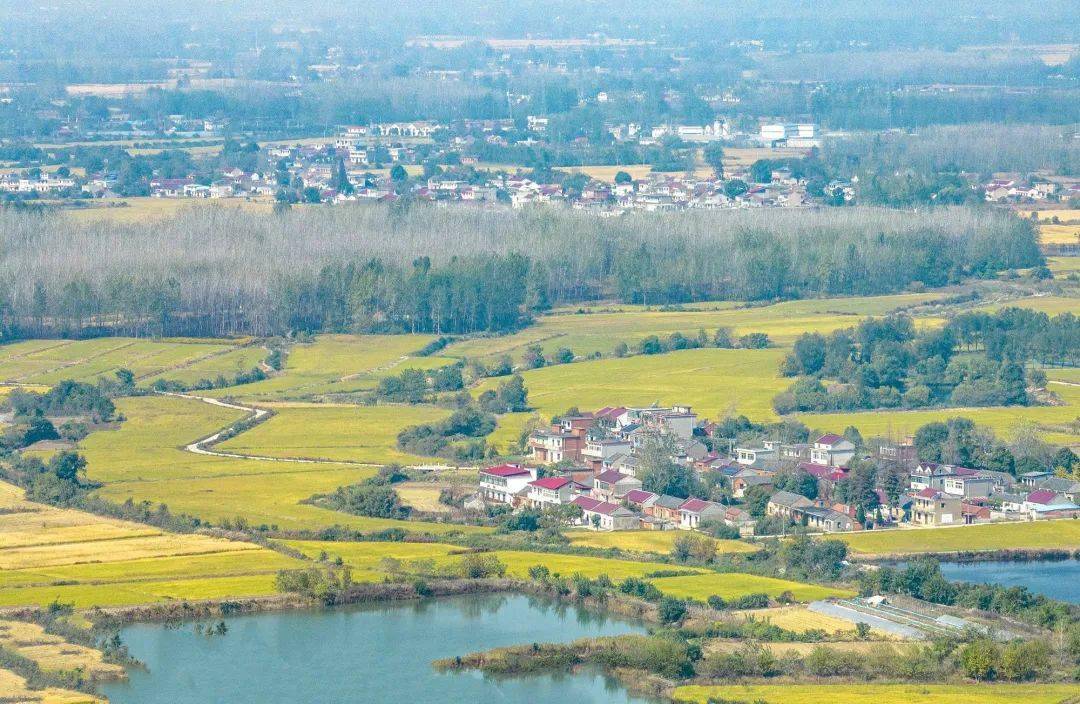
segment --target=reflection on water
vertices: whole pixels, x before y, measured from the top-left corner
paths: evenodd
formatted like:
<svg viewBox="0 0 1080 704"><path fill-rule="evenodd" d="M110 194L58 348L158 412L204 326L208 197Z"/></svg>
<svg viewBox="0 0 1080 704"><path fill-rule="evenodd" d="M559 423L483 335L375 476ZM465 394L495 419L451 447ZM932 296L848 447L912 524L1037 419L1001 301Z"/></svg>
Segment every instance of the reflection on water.
<svg viewBox="0 0 1080 704"><path fill-rule="evenodd" d="M626 704L645 701L628 696L617 683L595 672L520 678L487 678L476 672L438 673L430 665L435 659L520 643L568 641L585 637L644 632L643 626L563 603L521 595L471 595L398 604L380 604L324 610L251 615L228 619L229 634L211 637L196 633L192 625L171 629L159 624L139 624L126 628L123 635L133 655L148 665L147 671L132 670L128 683L112 683L102 689L114 704L201 704L212 701L233 704L293 704L297 702L354 702L424 704L452 702L486 702L510 704Z"/></svg>

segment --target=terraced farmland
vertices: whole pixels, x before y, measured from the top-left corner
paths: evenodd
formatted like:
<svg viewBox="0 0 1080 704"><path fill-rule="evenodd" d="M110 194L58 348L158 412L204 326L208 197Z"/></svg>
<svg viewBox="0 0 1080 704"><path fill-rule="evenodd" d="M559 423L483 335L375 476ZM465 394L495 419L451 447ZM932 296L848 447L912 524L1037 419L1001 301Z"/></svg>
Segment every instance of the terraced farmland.
<svg viewBox="0 0 1080 704"><path fill-rule="evenodd" d="M230 389L218 390L207 395L221 397L232 396L258 401L306 398L315 395L352 392L374 388L380 377L409 368L429 369L451 364L454 360L441 357L420 357L413 354L433 340L434 336L422 335L322 335L313 342L297 344L290 347L283 372L267 380Z"/></svg>
<svg viewBox="0 0 1080 704"><path fill-rule="evenodd" d="M140 379L187 366L229 351L234 345L224 341L150 340L127 338L99 338L85 341L37 340L0 346L0 378L8 382L49 385L65 379L88 381L113 375L120 368L128 368Z"/></svg>
<svg viewBox="0 0 1080 704"><path fill-rule="evenodd" d="M547 354L565 346L580 356L598 352L609 355L620 341L632 347L648 335L665 336L677 331L690 336L704 328L710 336L718 327L730 327L736 335L765 331L776 345L789 345L803 332L824 332L855 325L862 316L883 315L897 309L933 302L940 294L902 294L890 296L843 298L793 301L764 306L740 307L738 303L728 302L688 305L676 311L664 311L624 305L601 309L573 308L540 318L535 324L516 334L495 338L479 338L449 345L442 355L475 358L492 358L507 354L518 360L529 345L539 344Z"/></svg>

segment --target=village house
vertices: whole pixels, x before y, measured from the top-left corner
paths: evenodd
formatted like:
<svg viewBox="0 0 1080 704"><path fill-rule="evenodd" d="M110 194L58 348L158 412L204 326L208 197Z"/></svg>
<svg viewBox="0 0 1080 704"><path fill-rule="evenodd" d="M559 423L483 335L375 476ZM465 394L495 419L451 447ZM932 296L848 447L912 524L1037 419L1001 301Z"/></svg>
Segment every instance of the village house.
<svg viewBox="0 0 1080 704"><path fill-rule="evenodd" d="M653 501L651 509L646 512L657 520L669 523L672 525L678 525L681 520L680 508L685 500L681 498L668 495L662 495Z"/></svg>
<svg viewBox="0 0 1080 704"><path fill-rule="evenodd" d="M756 521L749 512L742 508L734 506L729 506L725 508L722 519L725 524L738 530L741 536L753 536Z"/></svg>
<svg viewBox="0 0 1080 704"><path fill-rule="evenodd" d="M632 443L627 440L611 438L603 439L586 439L585 446L581 451L582 461L596 472L602 471L608 461L619 455L626 455L632 450Z"/></svg>
<svg viewBox="0 0 1080 704"><path fill-rule="evenodd" d="M744 498L748 490L756 486L772 487L774 483L773 475L753 470L742 469L735 476L731 478L732 494L734 498Z"/></svg>
<svg viewBox="0 0 1080 704"><path fill-rule="evenodd" d="M629 507L640 512L651 514L651 509L656 500L660 498L657 494L651 492L638 489L634 489L627 492L623 498L624 503Z"/></svg>
<svg viewBox="0 0 1080 704"><path fill-rule="evenodd" d="M842 532L853 531L859 527L856 521L847 514L830 508L811 506L798 509L799 519L810 529L822 532Z"/></svg>
<svg viewBox="0 0 1080 704"><path fill-rule="evenodd" d="M776 491L769 499L766 509L766 514L770 516L780 516L794 520L796 519L799 510L813 506L813 502L809 499L801 495L786 491Z"/></svg>
<svg viewBox="0 0 1080 704"><path fill-rule="evenodd" d="M818 438L814 443L810 451L810 463L833 467L844 467L854 457L855 451L854 444L841 436L834 434L825 434Z"/></svg>
<svg viewBox="0 0 1080 704"><path fill-rule="evenodd" d="M697 498L689 498L679 506L679 527L685 530L697 529L704 521L722 521L724 514L724 507L716 503Z"/></svg>
<svg viewBox="0 0 1080 704"><path fill-rule="evenodd" d="M513 505L518 494L527 488L528 483L536 478L535 471L515 464L503 464L497 466L481 469L479 473L479 495L485 500L509 505Z"/></svg>
<svg viewBox="0 0 1080 704"><path fill-rule="evenodd" d="M914 494L911 512L911 522L916 525L929 526L948 525L963 522L961 501L958 496L947 494L940 490L927 487Z"/></svg>
<svg viewBox="0 0 1080 704"><path fill-rule="evenodd" d="M559 431L535 431L529 436L528 443L530 458L539 464L552 464L566 460L577 463L582 461L582 451L584 444L584 436L576 433L563 432Z"/></svg>
<svg viewBox="0 0 1080 704"><path fill-rule="evenodd" d="M573 498L579 494L579 487L572 479L561 477L545 477L528 482L528 493L527 497L529 505L534 508L543 509L570 503Z"/></svg>
<svg viewBox="0 0 1080 704"><path fill-rule="evenodd" d="M836 484L847 476L847 470L840 467L819 464L808 462L799 463L799 469L800 469L816 479L818 484L818 495L824 497L831 497L836 485Z"/></svg>
<svg viewBox="0 0 1080 704"><path fill-rule="evenodd" d="M582 525L598 530L631 530L638 529L642 523L639 515L617 503L606 502L593 498L579 495L570 502L582 508Z"/></svg>
<svg viewBox="0 0 1080 704"><path fill-rule="evenodd" d="M764 446L758 447L735 448L735 459L739 464L757 469L771 469L775 468L778 458L778 453L776 447L768 447Z"/></svg>
<svg viewBox="0 0 1080 704"><path fill-rule="evenodd" d="M621 500L629 491L642 489L642 481L614 470L608 470L597 475L594 479L591 494L594 498L604 501L613 502Z"/></svg>
<svg viewBox="0 0 1080 704"><path fill-rule="evenodd" d="M942 492L966 498L984 498L990 496L994 483L990 477L982 476L974 470L956 467L953 474L944 476L942 480Z"/></svg>
<svg viewBox="0 0 1080 704"><path fill-rule="evenodd" d="M1028 514L1033 518L1038 518L1052 513L1074 511L1080 508L1066 497L1049 489L1037 489L1027 495L1021 507L1022 512Z"/></svg>

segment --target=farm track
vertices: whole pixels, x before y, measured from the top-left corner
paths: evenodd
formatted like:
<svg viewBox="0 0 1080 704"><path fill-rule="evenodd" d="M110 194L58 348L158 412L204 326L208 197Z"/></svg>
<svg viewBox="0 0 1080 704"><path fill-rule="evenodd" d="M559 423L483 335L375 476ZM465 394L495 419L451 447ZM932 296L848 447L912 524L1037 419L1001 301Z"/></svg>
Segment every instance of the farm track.
<svg viewBox="0 0 1080 704"><path fill-rule="evenodd" d="M195 454L234 459L306 464L324 464L370 468L383 466L379 464L309 458L291 458L241 454L208 449L204 446L218 441L225 432L237 424L233 423L224 429L183 446L183 450ZM232 403L213 398L180 393L163 392L162 395L197 400L216 406L245 412L249 415L243 420L252 421L260 421L268 417L271 412L266 409Z"/></svg>

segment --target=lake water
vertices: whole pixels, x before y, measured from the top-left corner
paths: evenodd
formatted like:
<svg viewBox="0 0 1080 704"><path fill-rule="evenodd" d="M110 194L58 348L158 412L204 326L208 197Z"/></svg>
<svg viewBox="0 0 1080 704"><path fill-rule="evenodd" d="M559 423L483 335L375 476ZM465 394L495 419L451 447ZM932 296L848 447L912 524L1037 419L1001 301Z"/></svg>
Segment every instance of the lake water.
<svg viewBox="0 0 1080 704"><path fill-rule="evenodd" d="M432 660L508 645L537 642L563 642L585 637L645 632L644 625L610 618L572 606L520 595L471 595L414 602L247 615L226 619L229 630L223 637L197 634L192 623L171 629L159 624L138 624L125 628L122 635L133 656L147 665L147 670L131 669L129 681L101 687L113 704L249 704L344 703L444 704L452 701L515 704L627 704L647 701L629 696L621 687L599 674L572 674L504 679L486 678L477 672L437 673L431 666Z"/></svg>
<svg viewBox="0 0 1080 704"><path fill-rule="evenodd" d="M1080 603L1080 560L1072 559L1060 561L1041 560L1024 562L1014 561L1005 561L962 563L941 562L941 569L944 576L950 580L977 583L989 583L1010 586L1025 586L1033 592L1063 601Z"/></svg>

